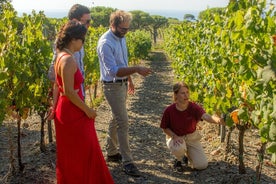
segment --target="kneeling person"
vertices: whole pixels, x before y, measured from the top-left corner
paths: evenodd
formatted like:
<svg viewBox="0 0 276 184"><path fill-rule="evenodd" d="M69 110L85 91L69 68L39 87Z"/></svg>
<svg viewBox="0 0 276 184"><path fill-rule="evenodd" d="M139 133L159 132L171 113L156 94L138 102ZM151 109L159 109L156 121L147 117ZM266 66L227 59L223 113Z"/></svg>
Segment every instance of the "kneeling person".
<svg viewBox="0 0 276 184"><path fill-rule="evenodd" d="M201 136L196 129L197 123L202 119L210 123L221 124L225 125L224 121L220 117L208 115L203 108L197 104L189 100L189 88L184 82L180 82L173 85L174 99L174 103L167 107L164 111L160 126L163 130L166 135L167 139L167 145L172 154L176 157L176 161L174 166L178 172L183 172L182 161L187 164L187 156L191 163L192 167L199 170L206 169L208 165L208 161L203 148L200 142Z"/></svg>

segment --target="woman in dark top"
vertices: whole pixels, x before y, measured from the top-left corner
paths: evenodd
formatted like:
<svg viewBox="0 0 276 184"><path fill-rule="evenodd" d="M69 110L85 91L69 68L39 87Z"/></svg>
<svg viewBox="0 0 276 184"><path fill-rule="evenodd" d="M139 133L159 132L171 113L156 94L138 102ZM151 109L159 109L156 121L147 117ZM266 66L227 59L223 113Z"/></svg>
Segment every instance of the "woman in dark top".
<svg viewBox="0 0 276 184"><path fill-rule="evenodd" d="M176 161L174 165L177 171L182 172L183 170L182 161L187 162L187 156L192 166L195 169L201 170L207 168L208 164L207 158L205 154L202 146L200 142L201 136L197 130L196 131L196 126L199 121L204 120L210 123L220 124L225 125L224 121L220 117L208 115L203 108L197 104L189 100L189 87L184 83L180 82L173 85L174 99L174 103L167 107L164 111L160 126L163 130L166 135L167 145L172 154L176 157Z"/></svg>

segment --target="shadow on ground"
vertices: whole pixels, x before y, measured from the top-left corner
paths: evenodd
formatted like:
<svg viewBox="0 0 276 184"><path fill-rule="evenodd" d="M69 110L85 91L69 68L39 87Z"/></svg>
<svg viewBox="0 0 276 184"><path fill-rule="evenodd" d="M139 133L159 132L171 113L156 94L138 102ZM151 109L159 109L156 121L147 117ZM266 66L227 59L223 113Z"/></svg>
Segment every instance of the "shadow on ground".
<svg viewBox="0 0 276 184"><path fill-rule="evenodd" d="M154 72L153 74L143 79L141 85L136 92L136 96L132 97L129 107L130 131L129 130L131 148L135 161L138 167L143 174L143 177L137 178L133 178L126 175L122 175L121 165L112 165L111 172L117 184L132 183L139 183L144 184L148 183L165 184L196 183L196 184L215 183L256 183L255 171L250 168L246 169L248 174L242 175L238 175L238 166L224 161L210 161L208 169L201 171L194 171L189 167L182 173L177 173L173 168L173 159L165 145L165 135L159 127L163 111L167 105L172 104L172 87L174 79L170 63L162 52L153 52L151 55L151 61L144 61L144 65L149 66ZM274 180L264 175L262 175L262 182Z"/></svg>

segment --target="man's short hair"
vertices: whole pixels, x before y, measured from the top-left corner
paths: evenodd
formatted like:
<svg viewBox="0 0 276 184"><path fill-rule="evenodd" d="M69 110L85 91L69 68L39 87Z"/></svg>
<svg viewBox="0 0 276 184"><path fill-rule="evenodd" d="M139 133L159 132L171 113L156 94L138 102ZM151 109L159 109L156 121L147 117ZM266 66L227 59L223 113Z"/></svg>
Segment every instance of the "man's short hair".
<svg viewBox="0 0 276 184"><path fill-rule="evenodd" d="M68 13L68 16L69 20L76 19L80 21L81 17L85 14L89 14L90 12L89 8L85 6L78 4L76 4L72 6Z"/></svg>
<svg viewBox="0 0 276 184"><path fill-rule="evenodd" d="M110 23L111 27L112 25L116 26L120 25L120 24L125 22L130 23L132 20L132 14L128 12L126 12L122 10L118 10L114 12L112 14L111 12L110 19Z"/></svg>

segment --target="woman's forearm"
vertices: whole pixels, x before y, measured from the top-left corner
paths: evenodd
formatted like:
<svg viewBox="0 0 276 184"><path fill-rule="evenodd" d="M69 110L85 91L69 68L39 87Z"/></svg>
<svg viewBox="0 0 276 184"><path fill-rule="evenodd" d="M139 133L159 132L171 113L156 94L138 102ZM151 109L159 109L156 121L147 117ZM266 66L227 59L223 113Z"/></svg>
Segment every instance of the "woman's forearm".
<svg viewBox="0 0 276 184"><path fill-rule="evenodd" d="M206 113L204 115L203 113L202 119L210 123L218 124L225 125L225 123L222 118L220 118L214 115L212 116Z"/></svg>
<svg viewBox="0 0 276 184"><path fill-rule="evenodd" d="M168 129L163 129L164 133L170 137L173 138L176 136L177 136L171 129L167 128Z"/></svg>

